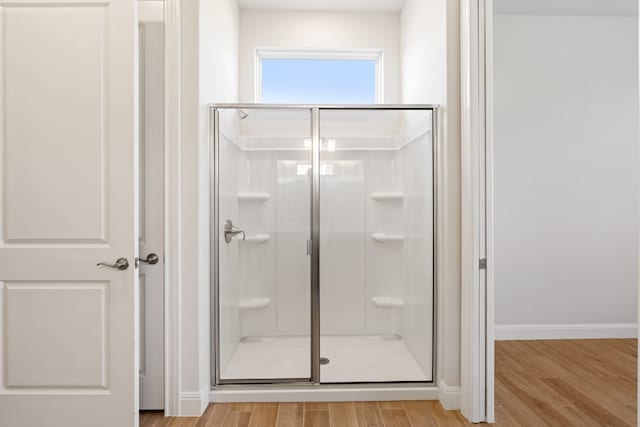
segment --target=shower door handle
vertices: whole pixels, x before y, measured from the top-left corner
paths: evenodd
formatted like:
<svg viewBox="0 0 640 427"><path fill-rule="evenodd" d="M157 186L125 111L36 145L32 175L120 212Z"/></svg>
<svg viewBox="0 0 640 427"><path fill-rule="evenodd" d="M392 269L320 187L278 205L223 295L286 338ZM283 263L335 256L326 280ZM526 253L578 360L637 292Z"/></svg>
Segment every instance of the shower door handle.
<svg viewBox="0 0 640 427"><path fill-rule="evenodd" d="M312 254L312 241L313 240L309 239L307 241L307 249L306 251L308 256L311 256Z"/></svg>

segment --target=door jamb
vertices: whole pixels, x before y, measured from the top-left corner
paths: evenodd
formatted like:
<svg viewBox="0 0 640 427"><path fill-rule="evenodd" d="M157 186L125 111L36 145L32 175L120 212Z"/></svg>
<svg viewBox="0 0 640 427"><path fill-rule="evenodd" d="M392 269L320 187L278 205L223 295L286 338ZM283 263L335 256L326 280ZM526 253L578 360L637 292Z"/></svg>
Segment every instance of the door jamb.
<svg viewBox="0 0 640 427"><path fill-rule="evenodd" d="M494 0L485 0L484 17L485 97L485 143L484 170L486 191L485 214L485 223L486 229L485 233L487 266L486 271L486 368L486 414L487 422L495 423L495 334L494 330L495 320L495 299L494 294L495 288L494 223L494 125L494 57L493 42L494 26L493 22Z"/></svg>
<svg viewBox="0 0 640 427"><path fill-rule="evenodd" d="M492 98L491 38L492 34L492 0L461 0L461 179L462 183L461 204L461 260L462 269L461 308L461 412L472 422L492 422L494 417L493 309L493 203Z"/></svg>
<svg viewBox="0 0 640 427"><path fill-rule="evenodd" d="M484 90L491 88L491 67L481 71L479 57L483 58L483 67L489 64L491 49L479 41L491 36L491 21L485 13L491 10L492 0L461 0L461 30L462 148L462 174L462 288L461 297L462 311L461 334L461 402L463 414L474 421L484 420L493 421L493 332L493 274L492 199L492 143L491 112L484 109L491 106L491 95L486 96ZM181 214L180 203L181 89L181 0L164 0L165 46L165 100L164 135L165 167L164 172L165 194L164 200L165 300L164 340L165 350L165 416L179 415L180 389L181 342L180 331L180 268ZM486 292L479 292L480 272L478 265L480 233L478 195L480 156L479 143L483 144L487 165L487 247ZM473 327L486 321L485 340L480 342L480 328ZM479 313L486 309L486 319L481 319ZM480 119L487 125L481 133ZM486 357L480 358L481 352L485 352Z"/></svg>

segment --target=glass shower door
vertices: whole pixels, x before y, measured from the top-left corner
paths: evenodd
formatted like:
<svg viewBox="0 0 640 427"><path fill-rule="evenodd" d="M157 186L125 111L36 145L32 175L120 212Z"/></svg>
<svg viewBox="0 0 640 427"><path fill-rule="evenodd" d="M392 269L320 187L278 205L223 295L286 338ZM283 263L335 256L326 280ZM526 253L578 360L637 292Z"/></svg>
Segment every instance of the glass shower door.
<svg viewBox="0 0 640 427"><path fill-rule="evenodd" d="M311 381L310 297L310 258L307 245L311 234L311 154L312 142L311 109L256 108L220 108L213 110L214 132L214 228L214 303L216 320L214 324L214 350L217 362L215 380L217 384L234 383L264 383L290 381Z"/></svg>
<svg viewBox="0 0 640 427"><path fill-rule="evenodd" d="M431 109L367 108L360 109L320 108L320 286L320 355L323 359L319 377L322 383L429 382L433 380L434 285L434 148L432 128L433 114Z"/></svg>

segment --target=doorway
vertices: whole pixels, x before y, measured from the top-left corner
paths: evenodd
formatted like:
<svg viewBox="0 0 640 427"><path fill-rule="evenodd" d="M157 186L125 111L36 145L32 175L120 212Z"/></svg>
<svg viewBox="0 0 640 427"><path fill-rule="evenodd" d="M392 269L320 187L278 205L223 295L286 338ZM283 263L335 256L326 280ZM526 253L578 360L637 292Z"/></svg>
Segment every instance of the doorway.
<svg viewBox="0 0 640 427"><path fill-rule="evenodd" d="M435 152L436 106L287 106L247 104L212 106L212 250L213 366L213 385L283 383L287 384L434 383L435 259Z"/></svg>

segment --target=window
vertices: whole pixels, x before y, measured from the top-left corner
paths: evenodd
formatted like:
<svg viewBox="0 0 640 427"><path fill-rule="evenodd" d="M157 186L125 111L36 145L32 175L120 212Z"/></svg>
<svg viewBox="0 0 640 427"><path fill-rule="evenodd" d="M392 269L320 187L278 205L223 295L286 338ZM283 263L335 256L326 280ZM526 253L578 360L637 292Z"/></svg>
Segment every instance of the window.
<svg viewBox="0 0 640 427"><path fill-rule="evenodd" d="M380 51L366 52L275 51L274 51L257 50L256 102L287 104L373 104L382 102L380 74L382 55Z"/></svg>

